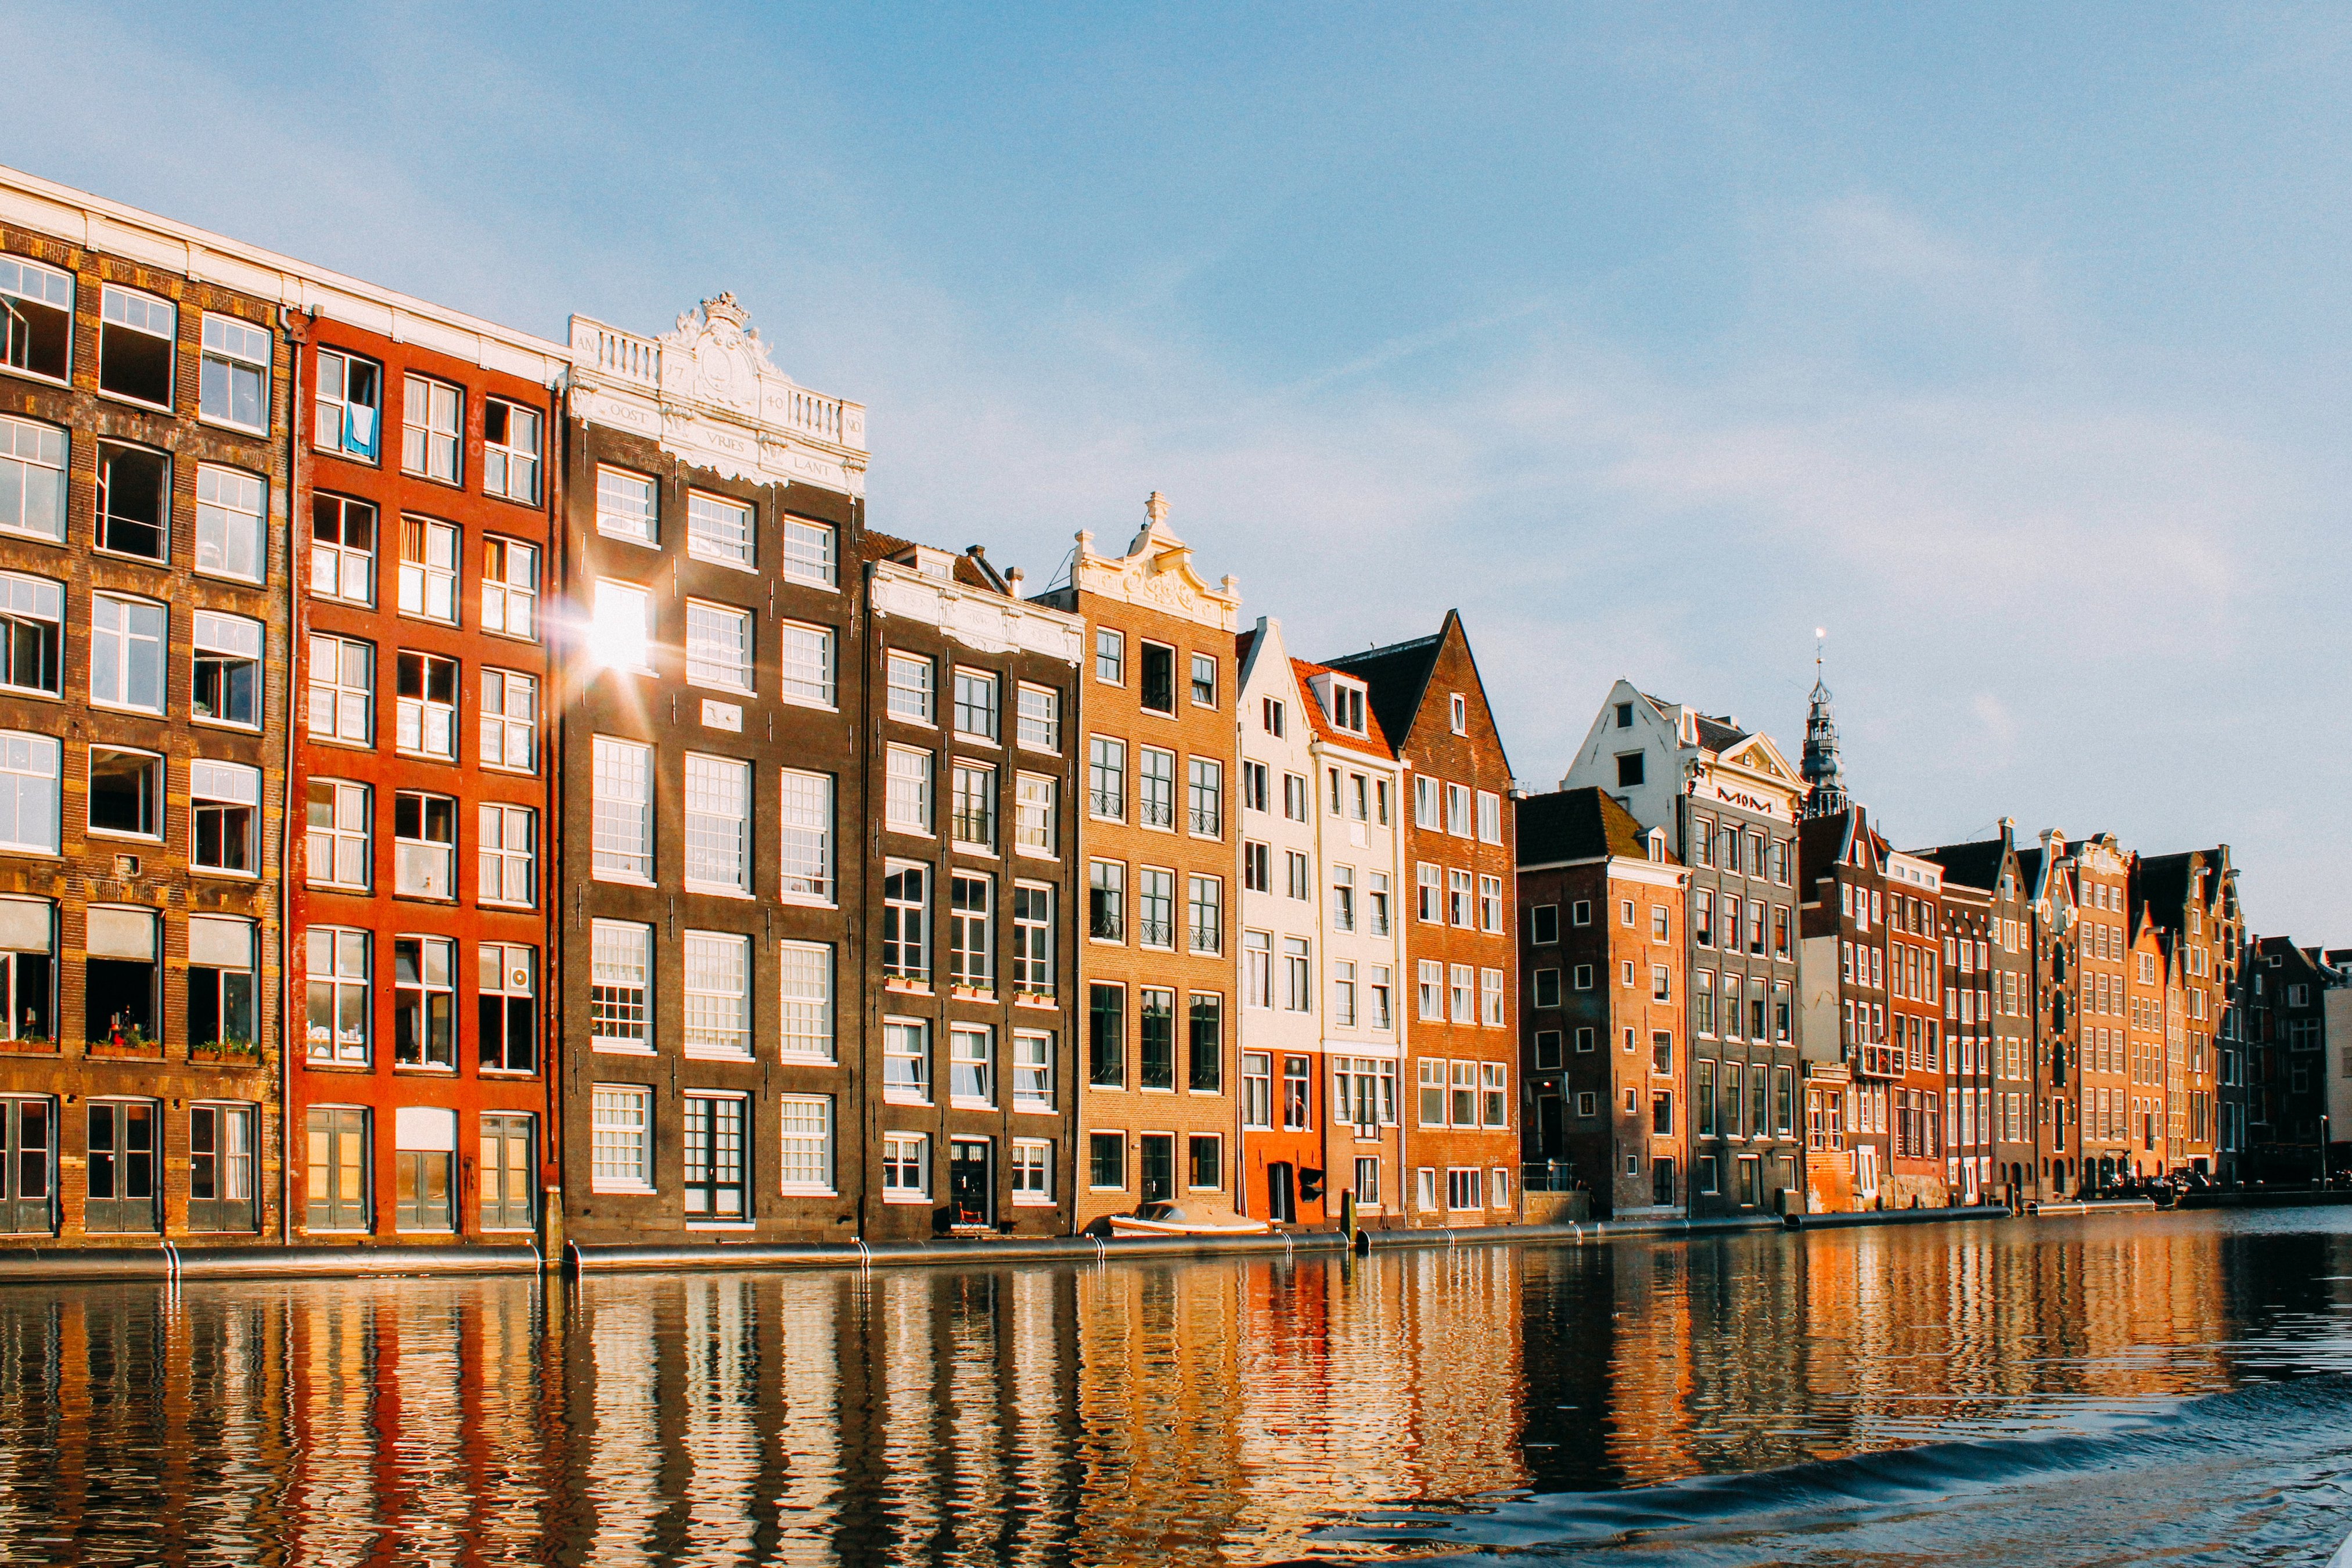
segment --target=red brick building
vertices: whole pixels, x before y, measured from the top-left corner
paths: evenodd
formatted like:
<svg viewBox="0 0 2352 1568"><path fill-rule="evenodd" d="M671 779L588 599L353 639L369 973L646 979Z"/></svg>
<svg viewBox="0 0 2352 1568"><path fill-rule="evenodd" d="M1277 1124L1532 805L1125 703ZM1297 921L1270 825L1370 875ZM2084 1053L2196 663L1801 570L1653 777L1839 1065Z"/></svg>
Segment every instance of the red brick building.
<svg viewBox="0 0 2352 1568"><path fill-rule="evenodd" d="M1404 1118L1403 1159L1412 1179L1407 1196L1408 1223L1416 1226L1507 1224L1520 1211L1514 1168L1518 1163L1517 1087L1516 847L1510 769L1458 613L1451 610L1434 636L1328 660L1328 668L1365 680L1378 721L1408 767L1407 846L1414 880L1403 952L1413 998L1405 1026L1410 1110Z"/></svg>
<svg viewBox="0 0 2352 1568"><path fill-rule="evenodd" d="M298 1054L288 1105L295 1232L311 1242L530 1243L540 1229L555 1180L546 969L557 883L546 843L553 802L545 614L557 467L549 460L564 350L414 301L371 305L333 299L298 320L297 506L306 523L295 598L298 690L290 793L306 812L289 877L288 1026Z"/></svg>

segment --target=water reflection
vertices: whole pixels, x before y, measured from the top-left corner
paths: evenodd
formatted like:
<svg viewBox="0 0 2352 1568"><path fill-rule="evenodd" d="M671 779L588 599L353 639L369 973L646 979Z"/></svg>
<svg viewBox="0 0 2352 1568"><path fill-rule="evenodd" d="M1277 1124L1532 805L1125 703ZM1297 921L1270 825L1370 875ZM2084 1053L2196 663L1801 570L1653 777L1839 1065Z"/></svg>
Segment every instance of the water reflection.
<svg viewBox="0 0 2352 1568"><path fill-rule="evenodd" d="M1336 1513L1505 1490L1580 1491L1765 1468L1918 1441L2039 1430L2235 1385L2249 1373L2352 1365L2340 1321L2349 1242L2331 1216L2234 1225L2218 1216L2163 1215L2079 1225L1989 1225L1524 1251L1473 1248L1339 1259L926 1272L596 1279L568 1287L522 1279L15 1289L0 1295L0 1559L103 1563L1214 1563L1366 1550L1311 1539Z"/></svg>

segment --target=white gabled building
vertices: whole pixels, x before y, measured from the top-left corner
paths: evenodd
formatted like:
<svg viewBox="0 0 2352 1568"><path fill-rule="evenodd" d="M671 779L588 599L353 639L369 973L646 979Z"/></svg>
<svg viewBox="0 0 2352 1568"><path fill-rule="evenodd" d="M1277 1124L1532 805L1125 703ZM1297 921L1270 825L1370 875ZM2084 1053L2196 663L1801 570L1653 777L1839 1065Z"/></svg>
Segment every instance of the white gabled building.
<svg viewBox="0 0 2352 1568"><path fill-rule="evenodd" d="M1239 640L1240 982L1239 1037L1243 1136L1236 1194L1244 1212L1307 1227L1337 1216L1343 1193L1352 1192L1368 1223L1399 1205L1399 1071L1402 1042L1399 910L1402 767L1381 733L1360 679L1290 658L1277 621L1264 618Z"/></svg>

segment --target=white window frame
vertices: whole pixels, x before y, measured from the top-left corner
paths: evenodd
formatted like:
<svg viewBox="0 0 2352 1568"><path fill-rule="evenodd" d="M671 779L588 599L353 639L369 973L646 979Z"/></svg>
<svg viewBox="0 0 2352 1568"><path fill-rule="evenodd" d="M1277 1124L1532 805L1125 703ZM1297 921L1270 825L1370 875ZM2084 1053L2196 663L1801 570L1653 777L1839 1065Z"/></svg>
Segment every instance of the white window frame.
<svg viewBox="0 0 2352 1568"><path fill-rule="evenodd" d="M682 760L681 771L684 879L688 890L745 898L751 897L752 763L744 760L689 752Z"/></svg>
<svg viewBox="0 0 2352 1568"><path fill-rule="evenodd" d="M837 1059L834 1009L835 956L831 944L785 940L780 943L779 983L781 1007L779 1057L785 1060L831 1063Z"/></svg>
<svg viewBox="0 0 2352 1568"><path fill-rule="evenodd" d="M373 679L376 650L372 643L320 633L310 635L308 653L309 673L306 689L306 727L312 742L372 749L373 745ZM320 679L321 656L331 653L334 666L330 681ZM362 684L353 684L349 668L354 657L362 665ZM323 696L331 710L327 723L321 727L319 712ZM357 737L345 732L345 721L356 718L362 731Z"/></svg>
<svg viewBox="0 0 2352 1568"><path fill-rule="evenodd" d="M652 743L618 737L599 735L592 737L592 879L653 887L656 846L654 819L655 753Z"/></svg>
<svg viewBox="0 0 2352 1568"><path fill-rule="evenodd" d="M680 969L683 1006L682 1055L689 1059L747 1061L753 1058L751 1007L751 939L743 933L688 929L680 936Z"/></svg>
<svg viewBox="0 0 2352 1568"><path fill-rule="evenodd" d="M1023 748L1059 755L1062 731L1060 692L1054 689L1023 682L1016 688L1016 740Z"/></svg>
<svg viewBox="0 0 2352 1568"><path fill-rule="evenodd" d="M640 675L655 675L652 656L654 642L651 591L643 585L616 579L598 578L594 583L589 645L593 663L602 668Z"/></svg>
<svg viewBox="0 0 2352 1568"><path fill-rule="evenodd" d="M832 524L786 514L782 519L783 550L782 576L790 582L830 589L838 587L838 531Z"/></svg>
<svg viewBox="0 0 2352 1568"><path fill-rule="evenodd" d="M653 478L627 468L600 464L597 470L596 524L600 535L657 549L659 542L659 482ZM634 484L644 486L642 518L638 515ZM608 502L623 503L608 507ZM607 479L614 481L608 489Z"/></svg>
<svg viewBox="0 0 2352 1568"><path fill-rule="evenodd" d="M531 806L485 801L478 804L477 902L485 905L525 909L536 907L537 811ZM519 884L520 896L509 896Z"/></svg>
<svg viewBox="0 0 2352 1568"><path fill-rule="evenodd" d="M253 879L260 875L261 856L258 834L261 814L261 773L257 768L232 763L191 758L189 764L188 850L190 869L211 875ZM243 868L203 861L199 857L199 816L208 807L244 807L247 813L245 856L247 866Z"/></svg>
<svg viewBox="0 0 2352 1568"><path fill-rule="evenodd" d="M928 1205L930 1201L931 1173L928 1135L920 1133L889 1131L883 1132L883 1200L885 1204ZM913 1185L902 1181L902 1172L911 1167L919 1180Z"/></svg>
<svg viewBox="0 0 2352 1568"><path fill-rule="evenodd" d="M832 1095L786 1093L780 1097L780 1194L788 1196L835 1196L835 1100ZM813 1163L822 1174L822 1180L794 1179L795 1166L804 1169Z"/></svg>
<svg viewBox="0 0 2352 1568"><path fill-rule="evenodd" d="M71 442L68 431L47 423L0 416L0 533L62 544L65 541L68 499L68 474ZM46 529L28 524L27 519L45 513L53 520L53 526ZM37 486L45 504L35 506Z"/></svg>
<svg viewBox="0 0 2352 1568"><path fill-rule="evenodd" d="M125 711L162 715L165 710L168 682L169 607L137 596L93 592L89 659L90 676L89 700L93 706ZM152 705L131 700L122 694L129 683L137 656L134 645L152 643L155 700ZM156 626L152 634L132 627L128 617L131 611L152 612ZM101 606L112 606L119 623L113 627L100 626ZM101 666L111 666L107 675L117 696L101 695ZM103 637L111 642L111 657L102 656L99 640Z"/></svg>
<svg viewBox="0 0 2352 1568"><path fill-rule="evenodd" d="M592 1193L647 1194L656 1191L653 1178L653 1089L648 1086L599 1083L591 1086Z"/></svg>
<svg viewBox="0 0 2352 1568"><path fill-rule="evenodd" d="M251 583L262 582L267 568L268 481L260 476L218 464L197 464L194 568L198 574Z"/></svg>
<svg viewBox="0 0 2352 1568"><path fill-rule="evenodd" d="M782 700L798 706L834 710L836 704L835 639L832 627L784 620L778 625L778 651Z"/></svg>
<svg viewBox="0 0 2352 1568"><path fill-rule="evenodd" d="M537 641L541 550L534 543L500 535L487 535L483 541L481 584L480 631L529 643Z"/></svg>
<svg viewBox="0 0 2352 1568"><path fill-rule="evenodd" d="M779 849L782 879L778 896L782 901L831 907L835 899L835 780L828 774L788 768L781 770Z"/></svg>
<svg viewBox="0 0 2352 1568"><path fill-rule="evenodd" d="M656 1053L654 1008L653 927L641 922L598 919L590 922L591 962L589 1018L591 1049L594 1052L649 1056ZM616 997L617 1004L636 1013L635 1035L597 1034L598 990L635 991L635 1002Z"/></svg>
<svg viewBox="0 0 2352 1568"><path fill-rule="evenodd" d="M934 753L927 749L894 745L886 746L885 793L885 826L890 831L930 837L934 832Z"/></svg>
<svg viewBox="0 0 2352 1568"><path fill-rule="evenodd" d="M330 795L328 825L306 825L306 879L308 885L365 891L372 886L372 786L359 782L313 776L306 784L313 793L325 785ZM357 879L341 879L334 875L346 846L355 847L359 873ZM305 797L306 820L311 803ZM317 851L323 843L326 852L323 856Z"/></svg>
<svg viewBox="0 0 2352 1568"><path fill-rule="evenodd" d="M449 485L463 486L464 390L455 384L409 371L403 375L404 421L401 464L402 471Z"/></svg>
<svg viewBox="0 0 2352 1568"><path fill-rule="evenodd" d="M536 775L539 680L534 675L493 668L481 668L480 720L478 763L483 768L528 775ZM529 711L520 715L514 712L519 693ZM512 761L520 747L523 761Z"/></svg>
<svg viewBox="0 0 2352 1568"><path fill-rule="evenodd" d="M691 597L686 603L686 680L693 686L751 695L755 689L755 637L752 612L747 608Z"/></svg>

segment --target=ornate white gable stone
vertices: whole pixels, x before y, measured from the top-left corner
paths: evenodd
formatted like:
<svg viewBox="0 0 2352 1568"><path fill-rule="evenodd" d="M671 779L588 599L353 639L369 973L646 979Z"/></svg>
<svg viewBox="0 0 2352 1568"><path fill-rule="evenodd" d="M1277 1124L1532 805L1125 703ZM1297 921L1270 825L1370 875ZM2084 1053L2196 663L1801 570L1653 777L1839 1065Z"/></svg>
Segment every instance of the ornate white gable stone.
<svg viewBox="0 0 2352 1568"><path fill-rule="evenodd" d="M1229 574L1213 589L1192 567L1192 549L1167 527L1169 506L1161 492L1153 491L1147 503L1147 520L1123 556L1112 557L1094 551L1092 531L1078 531L1071 576L1071 586L1077 591L1150 608L1230 632L1238 630L1241 600L1236 577Z"/></svg>
<svg viewBox="0 0 2352 1568"><path fill-rule="evenodd" d="M763 344L731 293L724 293L677 317L674 331L650 339L575 315L570 328L575 363L571 381L573 407L584 420L646 436L686 460L737 479L814 484L851 495L862 495L866 458L864 406L803 389L772 365Z"/></svg>

